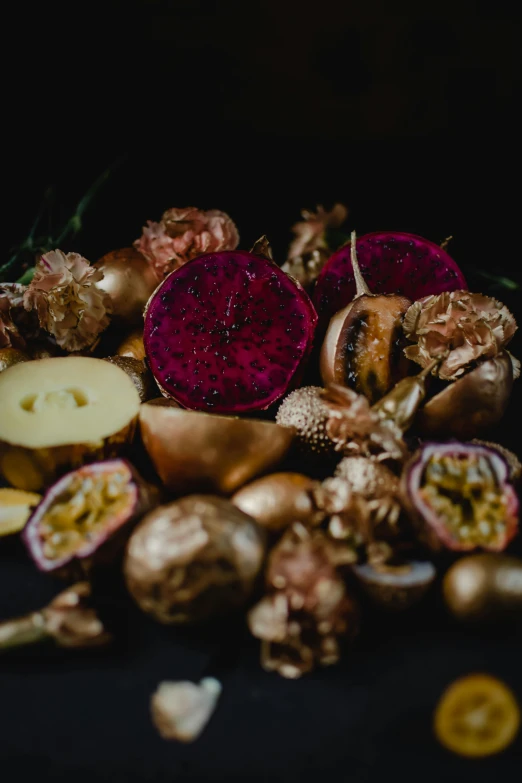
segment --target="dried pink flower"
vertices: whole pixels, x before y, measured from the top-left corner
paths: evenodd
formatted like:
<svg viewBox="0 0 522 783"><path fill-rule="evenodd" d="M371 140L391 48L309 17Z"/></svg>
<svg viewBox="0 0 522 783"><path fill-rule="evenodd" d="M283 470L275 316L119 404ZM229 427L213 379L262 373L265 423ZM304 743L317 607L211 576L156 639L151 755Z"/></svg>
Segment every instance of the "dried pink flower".
<svg viewBox="0 0 522 783"><path fill-rule="evenodd" d="M235 249L239 243L239 234L236 226L227 214L218 210L203 211L193 207L180 209L173 208L166 211L159 222L148 221L139 239L134 242L134 247L145 256L154 269L160 279L191 259L204 253Z"/></svg>
<svg viewBox="0 0 522 783"><path fill-rule="evenodd" d="M96 285L103 277L103 273L91 266L87 260L77 253L63 253L60 249L43 254L36 265L34 278L25 292L23 301L26 310L37 312L41 327L54 336L58 345L69 352L85 349L92 345L100 334L109 324L108 314L111 310L110 297Z"/></svg>
<svg viewBox="0 0 522 783"><path fill-rule="evenodd" d="M316 212L302 210L303 221L298 222L291 227L295 237L290 245L287 259L282 269L295 278L305 287L309 286L314 282L332 251L327 242L326 229L339 227L347 220L348 210L344 205L336 203L330 212L324 210L323 206L318 205Z"/></svg>
<svg viewBox="0 0 522 783"><path fill-rule="evenodd" d="M512 338L517 328L515 319L505 305L491 297L461 290L424 297L410 306L405 315L404 322L405 335L416 344L405 348L406 357L425 367L437 357L445 357L442 361L432 372L445 380L454 380L464 374L469 365L478 360L495 357Z"/></svg>

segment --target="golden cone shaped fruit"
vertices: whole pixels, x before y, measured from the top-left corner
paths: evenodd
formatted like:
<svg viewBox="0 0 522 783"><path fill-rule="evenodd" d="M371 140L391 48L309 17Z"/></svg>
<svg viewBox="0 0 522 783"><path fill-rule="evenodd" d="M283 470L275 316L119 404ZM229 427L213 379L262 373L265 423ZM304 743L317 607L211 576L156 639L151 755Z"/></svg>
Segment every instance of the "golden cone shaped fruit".
<svg viewBox="0 0 522 783"><path fill-rule="evenodd" d="M210 414L182 409L171 401L160 398L141 405L139 419L142 440L158 474L166 488L173 492L186 494L193 491L213 491L225 494L230 494L255 476L276 466L286 454L294 438L293 429L281 427L273 422Z"/></svg>
<svg viewBox="0 0 522 783"><path fill-rule="evenodd" d="M112 303L112 318L121 323L131 325L139 323L143 316L143 310L150 296L157 286L159 282L153 269L142 255L135 248L123 248L104 255L94 266L103 272L104 277L97 285L109 295Z"/></svg>

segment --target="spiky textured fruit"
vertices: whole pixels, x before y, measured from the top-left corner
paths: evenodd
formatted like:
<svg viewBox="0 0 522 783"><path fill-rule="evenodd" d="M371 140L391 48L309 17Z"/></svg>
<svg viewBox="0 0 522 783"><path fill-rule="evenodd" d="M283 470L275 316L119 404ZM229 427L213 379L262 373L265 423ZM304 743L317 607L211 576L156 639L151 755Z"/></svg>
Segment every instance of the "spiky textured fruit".
<svg viewBox="0 0 522 783"><path fill-rule="evenodd" d="M276 414L276 422L281 426L294 428L296 432L296 439L304 451L320 454L332 454L334 450L334 445L326 433L326 426L329 416L329 408L321 396L322 388L315 386L307 386L293 391L283 400Z"/></svg>
<svg viewBox="0 0 522 783"><path fill-rule="evenodd" d="M416 235L402 232L375 232L359 237L356 243L358 260L364 279L374 294L399 294L413 301L425 296L468 287L463 275L455 262L444 249L432 242ZM318 277L313 297L320 321L325 327L334 314L349 304L356 295L356 286L350 258L350 244L346 244L333 254Z"/></svg>
<svg viewBox="0 0 522 783"><path fill-rule="evenodd" d="M268 259L242 251L225 251L197 257L169 275L150 299L145 317L144 342L148 363L162 392L186 408L224 413L236 413L266 409L284 395L300 371L311 349L317 315L305 291Z"/></svg>

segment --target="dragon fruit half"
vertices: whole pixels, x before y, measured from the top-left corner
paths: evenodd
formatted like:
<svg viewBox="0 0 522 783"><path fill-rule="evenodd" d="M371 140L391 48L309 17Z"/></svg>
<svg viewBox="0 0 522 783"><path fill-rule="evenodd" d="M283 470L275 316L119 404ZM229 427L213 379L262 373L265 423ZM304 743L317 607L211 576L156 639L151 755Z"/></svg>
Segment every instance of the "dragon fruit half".
<svg viewBox="0 0 522 783"><path fill-rule="evenodd" d="M238 413L265 409L281 398L298 379L312 345L317 316L311 301L301 287L268 258L243 251L222 251L197 257L169 275L150 299L145 316L144 341L147 360L157 382L165 395L174 399L185 408L221 413Z"/></svg>
<svg viewBox="0 0 522 783"><path fill-rule="evenodd" d="M358 261L364 279L374 294L400 294L413 301L428 295L460 289L468 289L463 275L456 263L443 248L428 240L413 234L398 232L374 232L357 238L356 244ZM350 256L350 242L340 248L331 256L318 277L313 298L321 323L326 327L330 318L337 312L349 304L356 295L356 286Z"/></svg>

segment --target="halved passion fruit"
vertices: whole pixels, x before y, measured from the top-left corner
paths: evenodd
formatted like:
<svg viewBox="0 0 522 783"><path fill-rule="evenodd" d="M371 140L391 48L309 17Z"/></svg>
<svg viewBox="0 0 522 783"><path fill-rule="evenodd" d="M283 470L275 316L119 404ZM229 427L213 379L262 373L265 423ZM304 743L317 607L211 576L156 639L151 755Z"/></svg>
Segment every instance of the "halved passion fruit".
<svg viewBox="0 0 522 783"><path fill-rule="evenodd" d="M133 436L140 403L139 395L131 379L122 369L104 360L87 357L70 356L38 360L17 364L0 374L0 398L2 402L2 414L0 418L0 472L11 486L29 491L35 491L50 484L61 474L88 461L116 456Z"/></svg>
<svg viewBox="0 0 522 783"><path fill-rule="evenodd" d="M64 476L50 488L26 525L22 536L31 556L40 570L55 571L75 560L85 560L90 558L105 544L124 528L130 532L131 523L135 521L150 507L151 497L149 490L130 464L120 458L84 466Z"/></svg>
<svg viewBox="0 0 522 783"><path fill-rule="evenodd" d="M493 449L468 443L429 443L420 448L405 467L402 479L403 492L410 508L421 525L420 536L434 549L446 548L457 551L468 551L477 548L494 551L502 551L516 534L518 527L519 502L515 490L509 482L509 468L502 456Z"/></svg>

